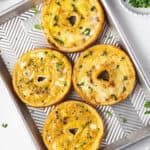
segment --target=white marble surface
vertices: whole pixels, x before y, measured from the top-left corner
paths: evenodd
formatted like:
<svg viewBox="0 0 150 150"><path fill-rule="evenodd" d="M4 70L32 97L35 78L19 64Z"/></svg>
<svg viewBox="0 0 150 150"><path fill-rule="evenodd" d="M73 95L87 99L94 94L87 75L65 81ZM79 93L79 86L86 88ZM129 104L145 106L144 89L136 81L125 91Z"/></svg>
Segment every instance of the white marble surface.
<svg viewBox="0 0 150 150"><path fill-rule="evenodd" d="M19 116L11 97L9 96L6 88L4 83L0 77L0 150L37 150L35 146L32 141L32 140L26 129L20 116ZM8 124L7 128L3 128L2 125L3 123L7 123Z"/></svg>

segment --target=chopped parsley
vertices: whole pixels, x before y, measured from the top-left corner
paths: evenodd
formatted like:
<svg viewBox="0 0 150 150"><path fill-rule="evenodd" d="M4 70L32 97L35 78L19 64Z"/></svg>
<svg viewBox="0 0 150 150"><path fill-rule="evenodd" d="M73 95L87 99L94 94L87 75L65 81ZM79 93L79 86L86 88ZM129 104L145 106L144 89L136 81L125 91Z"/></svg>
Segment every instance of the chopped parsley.
<svg viewBox="0 0 150 150"><path fill-rule="evenodd" d="M92 50L91 52L90 50L87 55L86 53L83 57L84 58L85 58L93 54Z"/></svg>
<svg viewBox="0 0 150 150"><path fill-rule="evenodd" d="M150 110L149 112L148 110L144 112L145 115L149 115L150 114Z"/></svg>
<svg viewBox="0 0 150 150"><path fill-rule="evenodd" d="M8 124L6 123L2 123L2 127L5 128L9 127L8 126Z"/></svg>
<svg viewBox="0 0 150 150"><path fill-rule="evenodd" d="M111 118L112 116L112 112L110 111L106 111L106 115L107 113Z"/></svg>
<svg viewBox="0 0 150 150"><path fill-rule="evenodd" d="M108 52L106 50L102 52L104 53L101 54L101 56L107 56Z"/></svg>
<svg viewBox="0 0 150 150"><path fill-rule="evenodd" d="M129 0L129 2L133 7L140 8L146 8L150 7L150 0Z"/></svg>
<svg viewBox="0 0 150 150"><path fill-rule="evenodd" d="M124 85L122 93L123 91L123 94L126 90L126 87Z"/></svg>
<svg viewBox="0 0 150 150"><path fill-rule="evenodd" d="M39 11L37 7L35 5L34 7L33 5L32 10L35 15L39 13Z"/></svg>
<svg viewBox="0 0 150 150"><path fill-rule="evenodd" d="M41 30L41 25L39 24L35 24L34 27L36 29Z"/></svg>
<svg viewBox="0 0 150 150"><path fill-rule="evenodd" d="M86 28L83 32L84 35L89 36L91 31L91 29L90 28Z"/></svg>
<svg viewBox="0 0 150 150"><path fill-rule="evenodd" d="M52 25L57 26L58 24L58 19L59 19L57 15L55 15L54 18L54 24Z"/></svg>
<svg viewBox="0 0 150 150"><path fill-rule="evenodd" d="M54 37L55 41L56 41L63 45L64 45L64 43L61 39L55 38Z"/></svg>
<svg viewBox="0 0 150 150"><path fill-rule="evenodd" d="M123 123L127 123L127 119L126 118L122 118Z"/></svg>
<svg viewBox="0 0 150 150"><path fill-rule="evenodd" d="M82 68L83 66L84 65L80 65L79 68Z"/></svg>
<svg viewBox="0 0 150 150"><path fill-rule="evenodd" d="M56 63L56 69L59 73L60 69L61 71L62 63Z"/></svg>
<svg viewBox="0 0 150 150"><path fill-rule="evenodd" d="M58 1L56 1L56 4L59 6L61 6L61 3Z"/></svg>
<svg viewBox="0 0 150 150"><path fill-rule="evenodd" d="M128 76L124 76L123 79L124 80L128 80Z"/></svg>
<svg viewBox="0 0 150 150"><path fill-rule="evenodd" d="M118 100L116 95L114 94L112 94L111 97L112 98L115 100Z"/></svg>
<svg viewBox="0 0 150 150"><path fill-rule="evenodd" d="M77 12L77 8L76 8L75 4L72 4L73 11L76 12Z"/></svg>
<svg viewBox="0 0 150 150"><path fill-rule="evenodd" d="M77 86L83 86L84 84L84 82L80 82L82 83L77 83Z"/></svg>
<svg viewBox="0 0 150 150"><path fill-rule="evenodd" d="M93 6L91 7L91 11L93 11L97 9L95 8L97 7Z"/></svg>
<svg viewBox="0 0 150 150"><path fill-rule="evenodd" d="M150 101L146 101L144 105L145 108L150 108Z"/></svg>

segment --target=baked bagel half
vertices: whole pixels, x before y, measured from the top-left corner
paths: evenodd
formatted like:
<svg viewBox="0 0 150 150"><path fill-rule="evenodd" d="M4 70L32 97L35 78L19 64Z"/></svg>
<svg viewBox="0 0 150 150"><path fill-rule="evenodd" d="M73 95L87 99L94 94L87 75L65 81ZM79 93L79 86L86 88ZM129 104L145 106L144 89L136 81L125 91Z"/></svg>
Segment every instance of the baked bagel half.
<svg viewBox="0 0 150 150"><path fill-rule="evenodd" d="M67 94L70 88L71 84L71 80L72 68L70 63L66 57L62 54L53 50L42 48L40 49L33 50L28 52L18 59L18 60L13 70L13 86L15 91L21 100L25 103L31 106L38 107L42 107L54 104L62 100L65 95Z"/></svg>
<svg viewBox="0 0 150 150"><path fill-rule="evenodd" d="M96 40L98 36L102 31L103 26L104 22L104 13L101 5L98 0L45 0L45 2L43 5L41 21L42 27L46 36L48 40L49 41L55 45L59 50L68 52L72 52L79 51L84 49Z"/></svg>
<svg viewBox="0 0 150 150"><path fill-rule="evenodd" d="M49 150L56 150L54 149L61 150L97 150L99 147L104 133L104 129L102 120L96 110L87 104L81 102L70 100L72 101L67 101L56 106L48 116L45 122L45 124L43 130L43 139L48 149Z"/></svg>
<svg viewBox="0 0 150 150"><path fill-rule="evenodd" d="M129 96L133 89L135 85L136 75L134 67L130 59L126 53L122 50L116 47L108 45L98 45L90 48L81 54L74 66L73 73L73 83L74 87L77 92L83 99L84 100L95 105L110 105L115 104L125 99Z"/></svg>

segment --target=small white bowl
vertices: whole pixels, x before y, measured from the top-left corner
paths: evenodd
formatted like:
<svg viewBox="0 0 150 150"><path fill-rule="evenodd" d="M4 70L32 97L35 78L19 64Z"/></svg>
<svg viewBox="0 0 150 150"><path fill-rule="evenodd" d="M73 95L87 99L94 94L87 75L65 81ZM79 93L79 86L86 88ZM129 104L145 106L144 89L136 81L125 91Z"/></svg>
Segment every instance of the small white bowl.
<svg viewBox="0 0 150 150"><path fill-rule="evenodd" d="M122 6L123 4L123 8L124 7L129 11L137 15L144 15L142 16L146 15L150 15L150 7L148 8L136 8L129 4L129 0L120 0L121 4Z"/></svg>

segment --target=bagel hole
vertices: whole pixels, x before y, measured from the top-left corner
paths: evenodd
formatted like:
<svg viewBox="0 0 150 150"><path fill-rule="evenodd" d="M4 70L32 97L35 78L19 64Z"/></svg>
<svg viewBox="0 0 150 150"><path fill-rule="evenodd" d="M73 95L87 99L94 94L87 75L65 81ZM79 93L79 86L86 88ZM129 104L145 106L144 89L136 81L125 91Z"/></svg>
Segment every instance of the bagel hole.
<svg viewBox="0 0 150 150"><path fill-rule="evenodd" d="M76 16L71 16L67 18L69 22L72 26L74 26L76 22Z"/></svg>
<svg viewBox="0 0 150 150"><path fill-rule="evenodd" d="M78 129L79 128L72 128L68 130L70 131L69 132L74 135L77 133Z"/></svg>
<svg viewBox="0 0 150 150"><path fill-rule="evenodd" d="M47 79L45 78L47 77L39 76L37 80L38 82L42 82Z"/></svg>
<svg viewBox="0 0 150 150"><path fill-rule="evenodd" d="M109 74L107 70L102 71L100 74L99 74L97 78L101 80L108 81L109 81Z"/></svg>

